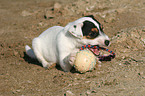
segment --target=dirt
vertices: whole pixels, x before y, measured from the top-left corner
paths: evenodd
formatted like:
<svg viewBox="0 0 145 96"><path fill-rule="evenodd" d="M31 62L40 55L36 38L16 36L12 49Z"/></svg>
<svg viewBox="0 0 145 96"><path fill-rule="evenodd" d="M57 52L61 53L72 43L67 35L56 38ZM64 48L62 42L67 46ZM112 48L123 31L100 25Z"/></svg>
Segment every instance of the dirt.
<svg viewBox="0 0 145 96"><path fill-rule="evenodd" d="M74 96L139 96L143 96L145 93L145 0L69 0L65 1L55 0L0 0L0 66L0 96ZM93 14L104 26L104 31L111 39L111 44L109 49L114 51L116 54L116 58L111 61L101 63L101 67L97 68L91 72L88 72L84 74L80 74L76 72L64 72L57 65L55 68L48 70L44 69L39 62L35 60L31 60L25 53L24 46L27 44L31 46L32 39L48 28L55 25L65 26L67 23L75 20L86 15L90 15Z"/></svg>

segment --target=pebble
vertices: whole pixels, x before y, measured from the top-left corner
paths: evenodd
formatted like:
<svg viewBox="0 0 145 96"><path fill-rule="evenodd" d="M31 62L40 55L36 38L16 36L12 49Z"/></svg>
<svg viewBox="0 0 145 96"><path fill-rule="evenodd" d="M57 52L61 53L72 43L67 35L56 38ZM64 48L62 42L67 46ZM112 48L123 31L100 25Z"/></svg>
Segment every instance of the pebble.
<svg viewBox="0 0 145 96"><path fill-rule="evenodd" d="M59 3L55 3L54 6L54 10L57 10L61 8L63 6Z"/></svg>
<svg viewBox="0 0 145 96"><path fill-rule="evenodd" d="M115 12L118 12L120 14L124 12L125 10L125 8L120 8L115 10L117 11Z"/></svg>
<svg viewBox="0 0 145 96"><path fill-rule="evenodd" d="M16 90L11 92L14 94L18 93L22 90Z"/></svg>
<svg viewBox="0 0 145 96"><path fill-rule="evenodd" d="M85 81L85 83L90 83L92 81Z"/></svg>
<svg viewBox="0 0 145 96"><path fill-rule="evenodd" d="M25 10L23 10L21 15L25 17L25 16L29 16L33 14Z"/></svg>
<svg viewBox="0 0 145 96"><path fill-rule="evenodd" d="M122 65L120 62L119 65Z"/></svg>
<svg viewBox="0 0 145 96"><path fill-rule="evenodd" d="M48 11L45 11L44 16L45 19L53 19L54 17L54 16L50 10L46 10Z"/></svg>
<svg viewBox="0 0 145 96"><path fill-rule="evenodd" d="M13 55L16 56L18 55L18 52L17 51L13 51Z"/></svg>
<svg viewBox="0 0 145 96"><path fill-rule="evenodd" d="M43 26L43 23L41 22L37 25L39 26Z"/></svg>
<svg viewBox="0 0 145 96"><path fill-rule="evenodd" d="M69 89L68 92L67 90L64 96L75 96L74 92L73 94Z"/></svg>
<svg viewBox="0 0 145 96"><path fill-rule="evenodd" d="M16 92L20 92L20 90L16 90Z"/></svg>
<svg viewBox="0 0 145 96"><path fill-rule="evenodd" d="M87 90L86 94L89 95L91 94L91 91L89 90Z"/></svg>
<svg viewBox="0 0 145 96"><path fill-rule="evenodd" d="M29 80L26 81L29 83L31 83L31 81Z"/></svg>

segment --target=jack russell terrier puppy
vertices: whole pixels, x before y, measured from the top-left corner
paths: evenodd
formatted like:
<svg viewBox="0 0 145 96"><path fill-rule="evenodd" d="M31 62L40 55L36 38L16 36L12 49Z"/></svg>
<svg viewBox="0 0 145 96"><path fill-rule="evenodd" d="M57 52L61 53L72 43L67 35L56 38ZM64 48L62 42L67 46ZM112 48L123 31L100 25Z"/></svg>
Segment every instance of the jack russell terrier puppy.
<svg viewBox="0 0 145 96"><path fill-rule="evenodd" d="M59 64L64 71L70 71L73 66L73 64L75 60L75 56L81 46L90 44L90 45L109 46L110 42L108 37L103 31L103 29L101 25L94 17L95 16L90 15L90 16L83 17L73 22L68 23L65 27L58 26L54 26L50 28L49 28L41 34L40 35L39 37L34 38L32 42L32 46L33 50L27 45L25 46L26 52L26 54L30 57L34 59L38 59L39 62L42 63L43 67L47 68L51 67L54 63L57 64Z"/></svg>

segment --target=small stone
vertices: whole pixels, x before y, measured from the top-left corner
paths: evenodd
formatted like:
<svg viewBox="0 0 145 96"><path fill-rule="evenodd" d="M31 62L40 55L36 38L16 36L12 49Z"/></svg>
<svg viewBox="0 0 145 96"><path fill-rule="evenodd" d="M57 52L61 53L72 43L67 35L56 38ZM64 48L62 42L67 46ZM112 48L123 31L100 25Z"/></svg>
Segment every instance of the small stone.
<svg viewBox="0 0 145 96"><path fill-rule="evenodd" d="M89 83L91 81L85 81L85 83Z"/></svg>
<svg viewBox="0 0 145 96"><path fill-rule="evenodd" d="M53 19L54 17L54 16L50 10L46 10L48 11L45 11L44 16L45 19Z"/></svg>
<svg viewBox="0 0 145 96"><path fill-rule="evenodd" d="M28 80L27 82L30 83L32 82Z"/></svg>
<svg viewBox="0 0 145 96"><path fill-rule="evenodd" d="M122 8L120 8L115 11L120 14L124 12L126 10Z"/></svg>
<svg viewBox="0 0 145 96"><path fill-rule="evenodd" d="M25 10L21 12L23 13L20 15L25 16L29 16L33 14Z"/></svg>
<svg viewBox="0 0 145 96"><path fill-rule="evenodd" d="M43 26L43 22L42 24L40 21L39 26Z"/></svg>
<svg viewBox="0 0 145 96"><path fill-rule="evenodd" d="M144 79L145 79L145 75L144 77L141 78Z"/></svg>
<svg viewBox="0 0 145 96"><path fill-rule="evenodd" d="M57 10L61 8L63 6L59 3L55 3L54 6L54 10Z"/></svg>
<svg viewBox="0 0 145 96"><path fill-rule="evenodd" d="M15 50L13 54L15 55L13 56L15 56L19 55L18 54L17 50L16 52Z"/></svg>
<svg viewBox="0 0 145 96"><path fill-rule="evenodd" d="M89 90L85 93L88 95L92 94L91 93L91 91Z"/></svg>
<svg viewBox="0 0 145 96"><path fill-rule="evenodd" d="M110 18L106 18L105 22L109 23L113 23L114 22L116 18L114 17L108 17Z"/></svg>
<svg viewBox="0 0 145 96"><path fill-rule="evenodd" d="M20 92L20 90L16 90L16 92Z"/></svg>
<svg viewBox="0 0 145 96"><path fill-rule="evenodd" d="M64 96L73 96L76 95L69 90L65 92L67 93L64 94Z"/></svg>

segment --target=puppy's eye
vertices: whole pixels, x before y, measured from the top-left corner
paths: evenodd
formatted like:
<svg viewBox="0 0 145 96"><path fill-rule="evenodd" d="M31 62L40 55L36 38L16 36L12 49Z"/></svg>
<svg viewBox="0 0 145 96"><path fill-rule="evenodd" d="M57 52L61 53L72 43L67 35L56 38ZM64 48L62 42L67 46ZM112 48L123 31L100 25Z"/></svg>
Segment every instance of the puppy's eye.
<svg viewBox="0 0 145 96"><path fill-rule="evenodd" d="M74 25L74 28L76 28L76 25Z"/></svg>
<svg viewBox="0 0 145 96"><path fill-rule="evenodd" d="M99 30L96 28L92 28L90 33L89 34L88 38L91 39L92 39L96 38L99 34Z"/></svg>

